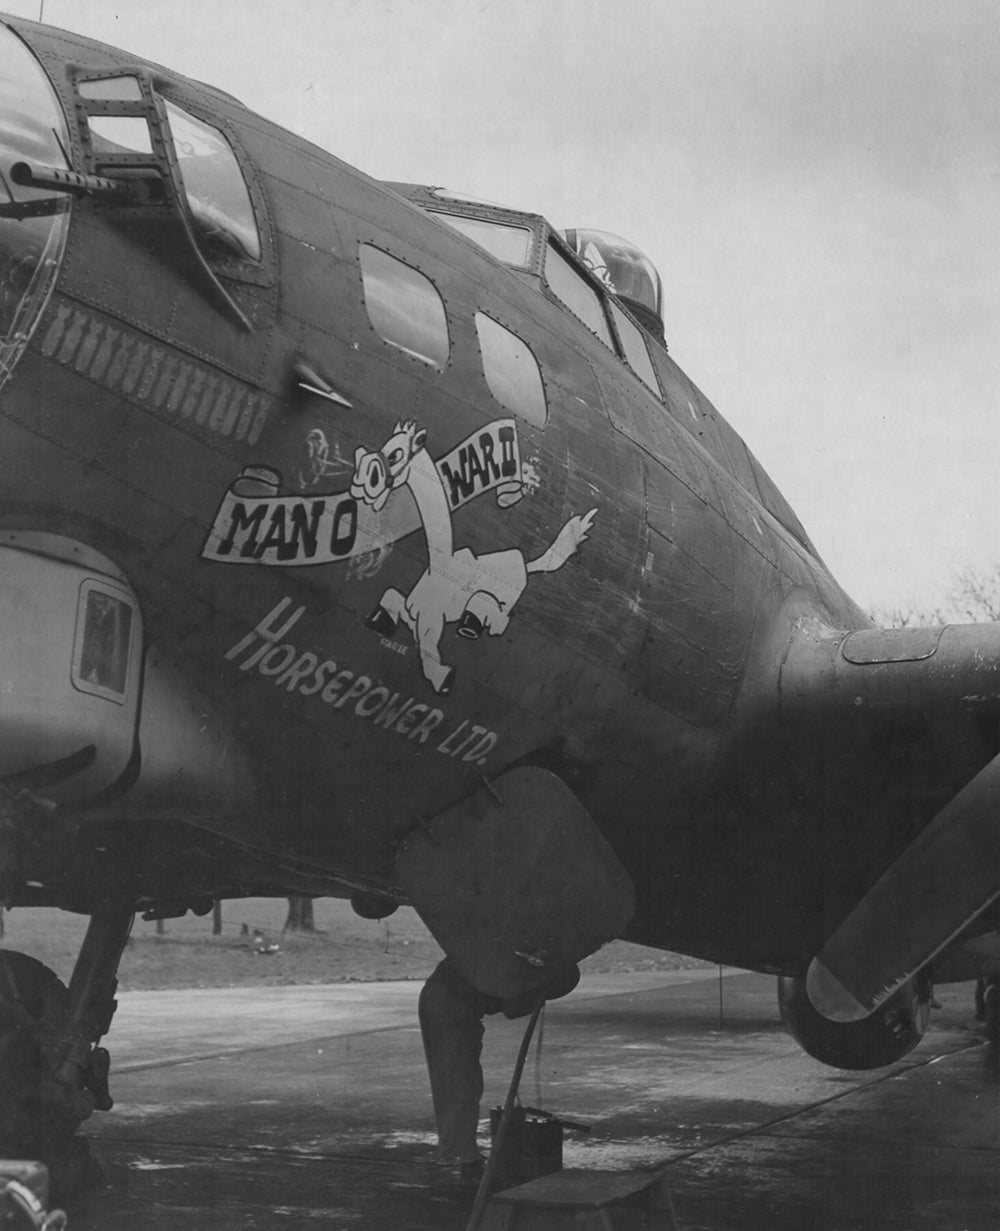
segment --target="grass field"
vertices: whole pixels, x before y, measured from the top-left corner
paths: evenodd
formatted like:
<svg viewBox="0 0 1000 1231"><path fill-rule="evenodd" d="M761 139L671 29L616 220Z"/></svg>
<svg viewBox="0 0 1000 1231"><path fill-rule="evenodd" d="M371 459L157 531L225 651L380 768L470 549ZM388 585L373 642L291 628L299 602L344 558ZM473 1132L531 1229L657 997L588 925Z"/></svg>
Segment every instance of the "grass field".
<svg viewBox="0 0 1000 1231"><path fill-rule="evenodd" d="M354 914L347 902L337 899L317 899L314 906L315 934L289 934L281 932L288 908L285 899L250 898L222 903L222 935L212 935L212 916L164 920L162 936L155 923L137 919L119 970L120 991L180 988L424 979L441 957L441 950L412 909L402 908L385 921L365 921ZM4 914L4 933L0 947L28 953L52 968L64 981L69 978L86 926L87 919L56 910L21 908ZM706 965L698 960L615 941L584 962L585 972L691 968Z"/></svg>

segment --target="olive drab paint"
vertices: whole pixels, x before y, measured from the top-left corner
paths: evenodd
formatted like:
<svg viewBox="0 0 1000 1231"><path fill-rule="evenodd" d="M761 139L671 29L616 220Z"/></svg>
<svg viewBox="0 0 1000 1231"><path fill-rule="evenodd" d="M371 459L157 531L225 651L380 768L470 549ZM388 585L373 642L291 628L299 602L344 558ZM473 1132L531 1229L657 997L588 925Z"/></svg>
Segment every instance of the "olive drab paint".
<svg viewBox="0 0 1000 1231"><path fill-rule="evenodd" d="M597 231L558 233L545 218L414 185L382 185L212 89L73 33L0 17L0 131L8 160L23 165L0 200L0 546L22 567L0 575L0 650L17 668L0 694L0 776L30 785L10 802L19 841L0 845L0 895L14 905L147 908L241 894L400 893L397 857L408 835L444 816L456 843L488 812L501 840L505 782L518 782L518 832L531 833L531 791L568 820L551 861L573 861L571 833L593 826L636 893L628 939L788 977L782 1004L797 1037L823 1040L828 1025L803 984L812 961L815 998L849 988L845 1014L870 1013L879 1063L894 1052L890 1017L919 969L953 956L956 927L992 928L984 879L935 876L978 843L996 775L1000 625L949 628L915 657L911 639L878 629L837 584L763 466L667 351L656 270L632 244ZM98 119L110 116L146 125L151 150L108 147ZM476 234L523 237L511 266L438 216L467 220ZM929 904L920 928L892 929L884 913L899 899ZM81 608L81 580L122 601ZM36 799L49 790L61 806L40 825ZM129 681L122 694L89 680L92 657L100 679ZM498 862L516 877L517 850Z"/></svg>

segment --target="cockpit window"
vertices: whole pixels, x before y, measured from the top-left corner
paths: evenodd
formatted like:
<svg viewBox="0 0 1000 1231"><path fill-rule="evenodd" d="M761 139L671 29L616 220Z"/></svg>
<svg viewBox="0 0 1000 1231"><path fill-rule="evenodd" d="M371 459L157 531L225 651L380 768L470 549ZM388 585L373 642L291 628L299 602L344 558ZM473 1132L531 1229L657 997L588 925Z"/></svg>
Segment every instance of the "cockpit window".
<svg viewBox="0 0 1000 1231"><path fill-rule="evenodd" d="M628 363L645 384L659 397L661 394L646 344L641 331L613 301L609 299L609 305L619 337L622 343Z"/></svg>
<svg viewBox="0 0 1000 1231"><path fill-rule="evenodd" d="M550 244L546 255L545 272L545 281L558 299L604 342L608 348L614 350L610 330L599 295L586 280L557 249L554 244Z"/></svg>
<svg viewBox="0 0 1000 1231"><path fill-rule="evenodd" d="M258 261L261 256L261 243L248 187L231 146L219 130L192 115L168 100L164 100L187 201L199 230L199 237L233 255Z"/></svg>
<svg viewBox="0 0 1000 1231"><path fill-rule="evenodd" d="M530 229L501 223L490 220L468 217L439 211L427 210L435 217L444 222L481 246L499 261L511 266L525 268L529 267L533 234Z"/></svg>

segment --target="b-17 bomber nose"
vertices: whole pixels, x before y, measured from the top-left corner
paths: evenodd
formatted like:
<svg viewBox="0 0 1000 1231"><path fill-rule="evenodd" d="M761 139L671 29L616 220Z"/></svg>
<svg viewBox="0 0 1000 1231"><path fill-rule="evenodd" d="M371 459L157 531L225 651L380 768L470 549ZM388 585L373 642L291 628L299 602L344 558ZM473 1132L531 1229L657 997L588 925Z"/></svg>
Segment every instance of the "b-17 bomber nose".
<svg viewBox="0 0 1000 1231"><path fill-rule="evenodd" d="M5 383L39 319L52 286L63 249L68 221L69 198L64 194L17 184L11 170L16 163L65 169L69 142L65 119L57 97L38 61L12 30L0 24L0 389Z"/></svg>

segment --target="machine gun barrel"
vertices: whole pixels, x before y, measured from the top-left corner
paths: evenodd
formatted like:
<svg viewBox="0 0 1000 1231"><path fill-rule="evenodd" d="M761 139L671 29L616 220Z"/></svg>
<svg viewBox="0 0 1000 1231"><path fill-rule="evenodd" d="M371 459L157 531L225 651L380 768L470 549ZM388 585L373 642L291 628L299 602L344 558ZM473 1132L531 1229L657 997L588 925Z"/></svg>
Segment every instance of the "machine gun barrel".
<svg viewBox="0 0 1000 1231"><path fill-rule="evenodd" d="M34 166L22 160L13 164L10 169L10 177L15 184L24 187L44 189L76 195L96 194L101 195L116 195L122 192L125 186L120 180L99 176L90 175L64 169L44 166Z"/></svg>

